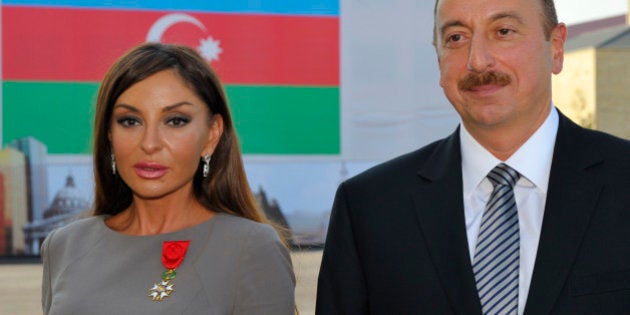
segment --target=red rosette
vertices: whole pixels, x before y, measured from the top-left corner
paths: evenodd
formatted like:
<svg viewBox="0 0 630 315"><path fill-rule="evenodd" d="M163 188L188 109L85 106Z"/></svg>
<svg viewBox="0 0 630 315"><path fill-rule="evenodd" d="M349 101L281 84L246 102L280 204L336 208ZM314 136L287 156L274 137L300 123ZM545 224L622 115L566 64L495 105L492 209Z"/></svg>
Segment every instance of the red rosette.
<svg viewBox="0 0 630 315"><path fill-rule="evenodd" d="M167 241L163 242L162 259L163 264L166 269L177 269L184 259L190 242L189 239L185 241Z"/></svg>

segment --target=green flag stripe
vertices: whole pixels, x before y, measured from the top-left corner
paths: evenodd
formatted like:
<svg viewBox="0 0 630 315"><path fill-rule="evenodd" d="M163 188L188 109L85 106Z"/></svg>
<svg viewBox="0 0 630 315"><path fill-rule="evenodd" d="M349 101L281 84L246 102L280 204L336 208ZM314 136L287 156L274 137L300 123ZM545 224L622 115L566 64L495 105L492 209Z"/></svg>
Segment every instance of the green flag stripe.
<svg viewBox="0 0 630 315"><path fill-rule="evenodd" d="M14 139L31 136L47 145L49 153L82 154L91 152L93 104L95 99L97 84L72 83L73 84L61 83L3 82L3 95L2 105L3 117L2 126L3 144L7 144Z"/></svg>
<svg viewBox="0 0 630 315"><path fill-rule="evenodd" d="M339 87L325 87L320 88L306 87L272 87L227 85L226 90L244 153L259 154L340 154L340 124Z"/></svg>
<svg viewBox="0 0 630 315"><path fill-rule="evenodd" d="M340 154L340 124L339 87L254 86L228 85L226 89L243 152L247 154L284 154L331 155ZM49 153L58 154L89 154L91 150L92 126L95 100L98 83L36 82L26 82L4 81L3 86L3 119L2 123L4 144L18 138L32 136L47 145Z"/></svg>

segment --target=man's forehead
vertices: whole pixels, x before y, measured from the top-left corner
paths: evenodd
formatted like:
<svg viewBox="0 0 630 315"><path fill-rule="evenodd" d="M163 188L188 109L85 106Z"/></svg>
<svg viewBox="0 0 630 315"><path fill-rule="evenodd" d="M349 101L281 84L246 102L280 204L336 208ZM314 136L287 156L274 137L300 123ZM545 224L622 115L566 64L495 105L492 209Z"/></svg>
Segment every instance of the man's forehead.
<svg viewBox="0 0 630 315"><path fill-rule="evenodd" d="M452 24L454 19L460 22L468 19L477 18L485 19L489 21L495 20L501 18L513 18L517 19L521 22L526 22L524 17L529 12L541 13L540 17L542 17L542 7L540 7L540 1L534 0L436 0L434 17L436 25L440 26L445 23ZM539 2L537 7L532 1Z"/></svg>

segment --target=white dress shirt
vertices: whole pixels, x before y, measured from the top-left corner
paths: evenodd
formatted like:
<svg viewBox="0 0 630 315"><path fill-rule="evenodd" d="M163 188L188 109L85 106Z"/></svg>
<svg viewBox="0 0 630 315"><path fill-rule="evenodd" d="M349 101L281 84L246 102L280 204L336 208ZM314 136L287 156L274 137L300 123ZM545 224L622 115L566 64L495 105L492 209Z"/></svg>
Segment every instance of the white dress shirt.
<svg viewBox="0 0 630 315"><path fill-rule="evenodd" d="M485 177L495 166L503 162L519 172L521 176L514 187L514 191L518 212L520 235L520 253L518 314L523 314L533 272L542 224L550 171L559 118L554 106L545 121L537 131L506 161L502 161L496 158L476 141L461 123L460 130L465 220L471 260L474 262L475 248L483 213L493 188L491 182Z"/></svg>

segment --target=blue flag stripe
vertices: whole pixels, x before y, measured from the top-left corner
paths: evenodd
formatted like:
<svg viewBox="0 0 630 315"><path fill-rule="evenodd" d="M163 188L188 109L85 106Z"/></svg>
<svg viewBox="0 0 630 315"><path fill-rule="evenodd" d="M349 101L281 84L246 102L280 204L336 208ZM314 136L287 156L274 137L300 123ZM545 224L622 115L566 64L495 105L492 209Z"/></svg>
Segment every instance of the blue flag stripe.
<svg viewBox="0 0 630 315"><path fill-rule="evenodd" d="M306 15L325 16L339 16L339 0L231 0L227 1L223 0L191 0L187 1L175 0L112 0L106 1L100 0L3 0L1 5L39 6L62 7L71 7L105 9L122 9L155 10L199 11L208 12L266 14Z"/></svg>

